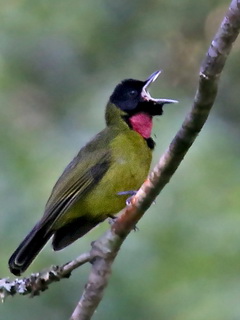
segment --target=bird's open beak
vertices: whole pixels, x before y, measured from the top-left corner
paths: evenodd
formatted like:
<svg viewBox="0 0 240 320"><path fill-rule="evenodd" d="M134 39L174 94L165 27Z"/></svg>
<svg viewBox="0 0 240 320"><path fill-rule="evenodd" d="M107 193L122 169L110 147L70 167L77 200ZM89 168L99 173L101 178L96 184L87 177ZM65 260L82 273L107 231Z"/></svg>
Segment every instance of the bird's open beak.
<svg viewBox="0 0 240 320"><path fill-rule="evenodd" d="M142 95L143 100L148 101L152 101L156 103L157 104L165 104L178 103L178 101L177 100L167 99L158 99L152 98L150 94L147 90L151 83L155 81L157 79L161 72L161 70L159 70L150 75L150 76L145 82L145 84L142 90L141 97Z"/></svg>

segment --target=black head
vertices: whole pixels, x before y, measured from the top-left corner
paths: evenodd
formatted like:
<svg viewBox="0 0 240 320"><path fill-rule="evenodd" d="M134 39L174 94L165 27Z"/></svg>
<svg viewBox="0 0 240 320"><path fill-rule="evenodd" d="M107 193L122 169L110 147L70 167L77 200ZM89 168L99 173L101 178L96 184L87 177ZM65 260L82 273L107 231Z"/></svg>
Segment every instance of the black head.
<svg viewBox="0 0 240 320"><path fill-rule="evenodd" d="M131 79L126 79L121 82L121 83L117 85L113 93L110 98L110 101L118 107L124 111L129 111L135 109L140 101L142 100L141 93L143 88L145 84L144 81L142 81Z"/></svg>
<svg viewBox="0 0 240 320"><path fill-rule="evenodd" d="M144 112L148 113L153 116L154 115L162 115L162 106L167 103L176 103L176 100L164 99L156 99L152 98L147 90L148 86L157 79L161 71L155 71L147 80L143 81L131 79L124 80L119 84L116 87L113 93L110 98L110 102L112 103L125 112L130 115L140 112Z"/></svg>

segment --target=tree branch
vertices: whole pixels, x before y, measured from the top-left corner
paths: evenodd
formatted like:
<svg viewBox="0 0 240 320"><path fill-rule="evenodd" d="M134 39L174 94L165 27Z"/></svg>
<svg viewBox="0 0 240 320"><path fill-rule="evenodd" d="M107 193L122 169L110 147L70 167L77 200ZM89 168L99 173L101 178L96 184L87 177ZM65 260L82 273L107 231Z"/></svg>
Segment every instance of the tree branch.
<svg viewBox="0 0 240 320"><path fill-rule="evenodd" d="M240 25L240 1L233 0L230 5L229 9L217 33L212 42L200 69L199 82L191 111L187 115L183 123L181 128L175 136L168 149L163 155L154 170L150 173L149 177L132 200L132 204L124 210L122 214L115 222L112 226L111 230L107 231L103 237L94 244L97 248L98 254L92 265L92 269L86 286L83 294L78 304L71 317L71 320L85 320L90 319L102 298L104 290L107 285L108 279L111 272L111 266L122 243L129 233L134 227L167 183L168 183L202 128L207 119L216 97L219 78L231 49L233 44L239 33Z"/></svg>
<svg viewBox="0 0 240 320"><path fill-rule="evenodd" d="M92 260L93 256L91 255L93 251L89 251L91 252L84 253L75 259L67 263L62 266L53 266L38 273L32 274L28 277L21 279L16 279L11 281L7 278L0 279L0 298L3 303L8 296L14 296L15 294L26 295L30 294L31 297L38 295L43 291L47 290L49 284L59 281L64 278L69 278L73 270L86 263Z"/></svg>

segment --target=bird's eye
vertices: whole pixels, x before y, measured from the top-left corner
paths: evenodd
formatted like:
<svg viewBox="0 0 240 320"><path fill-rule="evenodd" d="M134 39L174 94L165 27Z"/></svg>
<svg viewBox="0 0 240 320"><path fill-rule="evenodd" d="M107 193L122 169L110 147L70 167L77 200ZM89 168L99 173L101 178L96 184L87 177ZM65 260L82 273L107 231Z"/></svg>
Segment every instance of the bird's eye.
<svg viewBox="0 0 240 320"><path fill-rule="evenodd" d="M128 92L129 97L133 98L137 96L138 94L139 93L135 90L132 90Z"/></svg>

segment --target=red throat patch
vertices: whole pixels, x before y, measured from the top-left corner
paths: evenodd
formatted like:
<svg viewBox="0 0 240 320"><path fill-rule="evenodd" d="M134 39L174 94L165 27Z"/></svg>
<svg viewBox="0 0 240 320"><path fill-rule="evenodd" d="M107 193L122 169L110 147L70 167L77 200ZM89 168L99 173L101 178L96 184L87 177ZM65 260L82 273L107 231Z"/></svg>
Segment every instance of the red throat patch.
<svg viewBox="0 0 240 320"><path fill-rule="evenodd" d="M143 138L147 139L151 137L152 125L152 116L149 115L144 113L139 113L129 118L130 123L133 129L134 130L140 134Z"/></svg>

